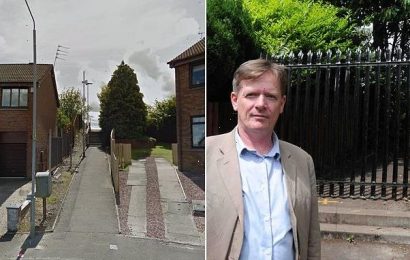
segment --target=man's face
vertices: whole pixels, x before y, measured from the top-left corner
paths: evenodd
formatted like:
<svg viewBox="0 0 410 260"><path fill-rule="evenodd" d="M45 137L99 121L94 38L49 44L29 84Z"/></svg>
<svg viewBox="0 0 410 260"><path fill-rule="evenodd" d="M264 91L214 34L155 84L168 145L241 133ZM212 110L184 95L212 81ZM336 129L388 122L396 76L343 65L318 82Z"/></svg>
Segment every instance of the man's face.
<svg viewBox="0 0 410 260"><path fill-rule="evenodd" d="M283 111L286 100L286 96L283 96L281 92L280 81L272 72L268 71L256 79L252 80L242 80L240 83L240 88L238 93L234 92L231 93L231 101L233 108L238 114L238 126L240 130L249 133L260 133L271 134L279 116Z"/></svg>

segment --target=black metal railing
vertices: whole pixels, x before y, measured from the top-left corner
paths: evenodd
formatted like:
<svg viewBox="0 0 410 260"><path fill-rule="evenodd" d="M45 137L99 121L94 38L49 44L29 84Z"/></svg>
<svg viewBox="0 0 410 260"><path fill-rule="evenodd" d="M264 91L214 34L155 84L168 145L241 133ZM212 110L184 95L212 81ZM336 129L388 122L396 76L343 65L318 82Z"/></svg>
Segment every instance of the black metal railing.
<svg viewBox="0 0 410 260"><path fill-rule="evenodd" d="M379 49L375 51L367 50L363 53L359 49L354 53L349 52L342 54L339 50L335 56L329 50L324 56L321 52L305 54L301 52L296 57L292 54L279 57L273 55L272 59L287 66L289 79L286 108L278 126L279 137L300 146L313 156L317 174L318 191L321 196L361 197L398 199L408 196L410 135L410 53L403 55L401 49L383 51Z"/></svg>

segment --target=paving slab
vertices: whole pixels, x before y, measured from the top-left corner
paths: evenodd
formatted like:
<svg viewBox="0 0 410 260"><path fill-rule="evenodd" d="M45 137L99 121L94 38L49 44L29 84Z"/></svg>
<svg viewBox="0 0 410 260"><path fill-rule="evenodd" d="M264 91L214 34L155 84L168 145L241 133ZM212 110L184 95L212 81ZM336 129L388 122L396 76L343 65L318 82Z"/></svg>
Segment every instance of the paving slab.
<svg viewBox="0 0 410 260"><path fill-rule="evenodd" d="M401 260L410 259L410 245L402 245L386 243L371 241L356 241L341 239L322 239L322 243L321 250L322 253L321 258L323 260L350 260L354 259L367 260L384 260L389 259Z"/></svg>
<svg viewBox="0 0 410 260"><path fill-rule="evenodd" d="M162 158L156 158L155 160L157 168L160 193L161 204L163 212L165 227L165 236L167 240L183 243L198 245L204 245L204 238L202 234L198 232L193 220L191 207L189 203L187 203L177 176L176 169L169 162Z"/></svg>
<svg viewBox="0 0 410 260"><path fill-rule="evenodd" d="M320 225L322 236L325 237L348 239L350 238L363 240L368 241L383 241L392 243L405 244L410 245L410 234L409 230L405 228L391 227L366 226L358 225L336 224L332 224L322 223Z"/></svg>
<svg viewBox="0 0 410 260"><path fill-rule="evenodd" d="M7 211L6 207L12 205L19 205L26 200L28 194L31 193L31 181L24 180L18 179L1 179L0 182L0 237L7 232Z"/></svg>
<svg viewBox="0 0 410 260"><path fill-rule="evenodd" d="M69 213L62 215L60 222L64 225L58 225L57 231L82 232L97 232L119 234L117 216L115 205L115 197L113 192L106 154L97 147L88 147L86 155L79 168L79 173L75 176L73 188L68 194L63 211Z"/></svg>
<svg viewBox="0 0 410 260"><path fill-rule="evenodd" d="M128 176L127 185L132 186L146 186L147 179L146 175L145 166L145 160L132 160L132 164L128 167L128 172L129 170Z"/></svg>
<svg viewBox="0 0 410 260"><path fill-rule="evenodd" d="M319 206L319 220L321 223L344 224L361 225L374 226L393 227L397 227L410 228L410 211L386 210L371 209L338 207L328 206L330 207L325 207Z"/></svg>
<svg viewBox="0 0 410 260"><path fill-rule="evenodd" d="M129 166L128 171L129 169L127 185L131 187L131 191L129 207L128 212L127 223L132 235L143 238L146 237L146 231L147 233L146 224L147 221L146 216L146 191L147 179L145 167L145 160L132 160L132 165Z"/></svg>

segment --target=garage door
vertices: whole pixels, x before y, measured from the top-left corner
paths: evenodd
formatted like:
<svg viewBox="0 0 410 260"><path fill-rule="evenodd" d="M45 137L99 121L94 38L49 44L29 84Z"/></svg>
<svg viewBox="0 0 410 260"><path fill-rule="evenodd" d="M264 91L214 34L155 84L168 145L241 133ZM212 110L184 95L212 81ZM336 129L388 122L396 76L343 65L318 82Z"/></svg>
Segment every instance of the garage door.
<svg viewBox="0 0 410 260"><path fill-rule="evenodd" d="M0 177L26 177L26 142L26 137L25 133L0 133Z"/></svg>

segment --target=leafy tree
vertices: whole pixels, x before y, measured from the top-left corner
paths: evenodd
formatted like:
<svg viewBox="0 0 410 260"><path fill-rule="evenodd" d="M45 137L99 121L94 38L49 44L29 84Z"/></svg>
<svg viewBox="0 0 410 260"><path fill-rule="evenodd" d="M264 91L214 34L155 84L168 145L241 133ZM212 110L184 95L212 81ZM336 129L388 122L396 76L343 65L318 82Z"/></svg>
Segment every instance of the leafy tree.
<svg viewBox="0 0 410 260"><path fill-rule="evenodd" d="M405 49L409 48L410 42L410 1L406 0L376 0L371 0L349 1L343 0L326 0L336 6L345 8L345 10L352 12L351 20L359 26L370 25L373 27L371 41L374 48L379 47L383 49L390 47L394 48L399 47Z"/></svg>
<svg viewBox="0 0 410 260"><path fill-rule="evenodd" d="M73 88L69 88L61 93L59 97L60 105L57 111L57 123L59 127L63 128L67 132L71 132L74 138L75 132L75 123L77 118L81 113L84 107L82 101L81 94L79 90ZM70 151L70 169L72 165L72 154Z"/></svg>
<svg viewBox="0 0 410 260"><path fill-rule="evenodd" d="M99 122L103 132L108 136L111 130L114 128L116 132L116 138L133 139L138 138L143 136L146 125L147 111L146 105L143 101L143 95L140 91L136 74L135 74L134 70L122 61L121 63L114 72L111 79L107 85L103 87L101 92L98 96L100 101L100 109L101 107Z"/></svg>
<svg viewBox="0 0 410 260"><path fill-rule="evenodd" d="M155 137L158 141L167 142L176 142L177 137L176 134L176 100L175 96L173 96L161 101L156 100L154 105L148 107L147 128L147 132L150 136Z"/></svg>
<svg viewBox="0 0 410 260"><path fill-rule="evenodd" d="M254 42L254 38L250 19L249 15L242 5L242 0L207 0L207 84L209 87L207 90L208 100L212 102L226 99L232 90L232 76L236 68L242 63L247 60L259 57L259 51Z"/></svg>
<svg viewBox="0 0 410 260"><path fill-rule="evenodd" d="M250 15L257 44L268 54L287 54L291 52L298 52L301 50L306 54L309 50L314 51L320 50L325 51L329 49L336 50L336 49L345 50L353 47L353 40L355 37L355 31L353 26L349 22L349 16L347 15L340 17L340 9L328 4L314 3L310 1L296 0L267 0L263 1L257 0L244 0L243 5Z"/></svg>

